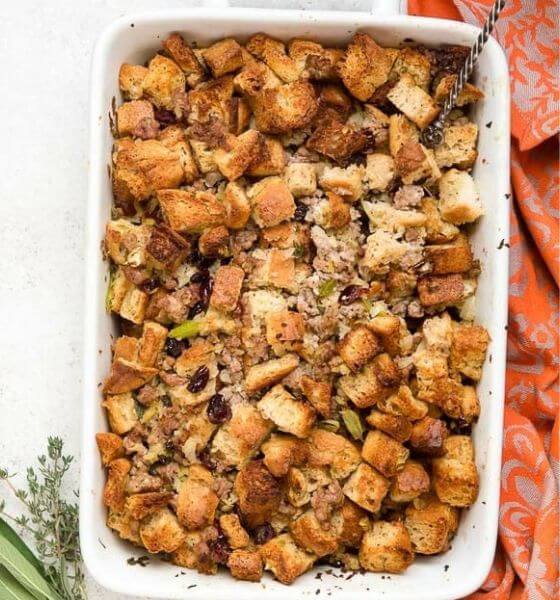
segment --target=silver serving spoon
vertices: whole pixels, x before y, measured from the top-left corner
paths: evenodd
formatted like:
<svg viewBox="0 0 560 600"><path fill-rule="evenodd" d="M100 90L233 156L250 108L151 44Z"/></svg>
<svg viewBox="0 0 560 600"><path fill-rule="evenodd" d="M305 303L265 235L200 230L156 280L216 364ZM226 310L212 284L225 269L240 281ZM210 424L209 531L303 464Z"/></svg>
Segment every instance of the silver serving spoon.
<svg viewBox="0 0 560 600"><path fill-rule="evenodd" d="M465 61L448 95L436 120L422 131L421 138L424 145L432 149L442 143L443 139L443 129L444 123L456 103L459 94L468 80L479 56L494 27L499 15L507 0L496 0L477 39Z"/></svg>

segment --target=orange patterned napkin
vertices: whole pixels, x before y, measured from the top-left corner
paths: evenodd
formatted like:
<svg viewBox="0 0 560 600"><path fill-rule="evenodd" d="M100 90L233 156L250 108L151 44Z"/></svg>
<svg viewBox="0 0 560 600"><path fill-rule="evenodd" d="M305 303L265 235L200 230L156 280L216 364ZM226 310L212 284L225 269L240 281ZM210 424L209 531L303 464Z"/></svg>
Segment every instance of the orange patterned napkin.
<svg viewBox="0 0 560 600"><path fill-rule="evenodd" d="M496 28L496 37L505 49L510 66L512 99L512 153L511 178L514 197L511 217L508 355L499 537L500 542L493 568L483 587L468 600L559 600L559 588L559 379L560 361L559 336L560 228L558 141L560 122L558 27L559 19L558 0L508 0ZM479 25L484 22L493 0L409 0L409 14L456 19Z"/></svg>

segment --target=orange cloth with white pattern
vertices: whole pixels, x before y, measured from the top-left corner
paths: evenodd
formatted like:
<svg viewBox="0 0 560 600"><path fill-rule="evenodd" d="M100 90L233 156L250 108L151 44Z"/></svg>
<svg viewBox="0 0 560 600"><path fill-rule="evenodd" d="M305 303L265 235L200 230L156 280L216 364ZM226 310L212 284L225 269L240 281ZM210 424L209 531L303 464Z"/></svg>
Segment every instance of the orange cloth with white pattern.
<svg viewBox="0 0 560 600"><path fill-rule="evenodd" d="M560 227L558 144L560 95L559 26L559 0L508 0L496 27L496 37L506 52L510 68L512 99L512 152L511 175L513 198L511 217L508 355L499 537L499 545L493 568L482 588L468 600L556 600L560 597L559 582L559 381L560 359L559 341ZM409 14L457 19L481 26L494 0L409 0Z"/></svg>

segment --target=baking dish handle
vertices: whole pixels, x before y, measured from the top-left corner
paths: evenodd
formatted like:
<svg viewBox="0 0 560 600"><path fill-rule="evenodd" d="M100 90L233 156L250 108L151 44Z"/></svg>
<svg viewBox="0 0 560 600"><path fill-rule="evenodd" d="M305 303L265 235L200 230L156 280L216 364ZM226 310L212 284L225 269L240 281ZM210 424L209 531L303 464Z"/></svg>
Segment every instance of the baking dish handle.
<svg viewBox="0 0 560 600"><path fill-rule="evenodd" d="M371 0L371 5L370 12L377 15L383 15L388 16L402 14L406 14L407 10L407 0ZM225 8L229 6L229 0L203 0L203 6L211 8Z"/></svg>

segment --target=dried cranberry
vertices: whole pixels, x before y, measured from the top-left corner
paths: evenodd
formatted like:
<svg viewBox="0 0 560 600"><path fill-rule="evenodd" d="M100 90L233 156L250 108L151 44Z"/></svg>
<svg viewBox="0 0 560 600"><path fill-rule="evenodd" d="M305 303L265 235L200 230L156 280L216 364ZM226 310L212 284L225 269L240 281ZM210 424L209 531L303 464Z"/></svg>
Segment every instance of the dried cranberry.
<svg viewBox="0 0 560 600"><path fill-rule="evenodd" d="M191 252L188 258L188 263L197 266L201 269L208 269L209 266L211 266L215 259L211 258L205 257L196 249Z"/></svg>
<svg viewBox="0 0 560 600"><path fill-rule="evenodd" d="M230 406L226 399L220 394L215 394L210 399L207 406L207 413L209 421L214 424L222 424L227 421L230 420L232 415Z"/></svg>
<svg viewBox="0 0 560 600"><path fill-rule="evenodd" d="M171 407L172 405L172 401L170 397L166 394L167 395L163 395L161 399L162 403L165 407Z"/></svg>
<svg viewBox="0 0 560 600"><path fill-rule="evenodd" d="M192 393L197 393L203 390L206 386L208 382L209 378L209 370L207 366L201 366L196 370L191 379L187 387L188 391Z"/></svg>
<svg viewBox="0 0 560 600"><path fill-rule="evenodd" d="M274 537L275 537L275 531L269 523L265 523L254 529L253 534L254 540L257 545L261 545L264 544Z"/></svg>
<svg viewBox="0 0 560 600"><path fill-rule="evenodd" d="M155 109L154 114L156 120L163 125L170 125L175 123L177 119L175 115L172 111L165 109Z"/></svg>
<svg viewBox="0 0 560 600"><path fill-rule="evenodd" d="M212 541L208 543L210 550L210 554L213 561L219 564L226 564L230 555L231 551L226 537L223 532L219 532L217 539Z"/></svg>
<svg viewBox="0 0 560 600"><path fill-rule="evenodd" d="M173 441L171 440L167 440L165 443L165 449L170 452L173 452L175 449L175 445Z"/></svg>
<svg viewBox="0 0 560 600"><path fill-rule="evenodd" d="M229 265L231 262L233 258L234 257L228 256L220 259L220 264L223 265Z"/></svg>
<svg viewBox="0 0 560 600"><path fill-rule="evenodd" d="M198 314L204 311L205 308L202 302L197 302L190 308L188 316L188 319L191 320Z"/></svg>
<svg viewBox="0 0 560 600"><path fill-rule="evenodd" d="M166 353L174 358L178 358L182 353L185 348L184 341L172 338L167 338L165 344L165 349Z"/></svg>
<svg viewBox="0 0 560 600"><path fill-rule="evenodd" d="M365 237L369 236L371 232L370 229L370 223L369 219L365 213L360 213L359 221L360 223L360 228L361 232Z"/></svg>
<svg viewBox="0 0 560 600"><path fill-rule="evenodd" d="M196 272L192 275L190 279L190 283L196 284L198 283L202 283L208 280L210 276L209 273L207 269L203 269Z"/></svg>
<svg viewBox="0 0 560 600"><path fill-rule="evenodd" d="M168 464L172 461L172 457L167 456L163 455L158 456L158 460L151 465L148 470L149 474L153 476L157 476L159 468Z"/></svg>
<svg viewBox="0 0 560 600"><path fill-rule="evenodd" d="M204 448L198 455L198 459L200 460L201 464L211 471L215 470L216 465L211 456L210 452L208 448Z"/></svg>
<svg viewBox="0 0 560 600"><path fill-rule="evenodd" d="M360 299L367 291L367 288L361 287L357 285L350 285L343 289L339 297L340 304L344 305L348 305L353 303Z"/></svg>
<svg viewBox="0 0 560 600"><path fill-rule="evenodd" d="M297 221L299 222L303 222L307 213L307 208L308 207L303 204L298 202L297 204L296 202L296 207L293 218Z"/></svg>
<svg viewBox="0 0 560 600"><path fill-rule="evenodd" d="M156 278L150 278L145 281L139 286L141 290L148 294L154 291L159 285L159 280Z"/></svg>

